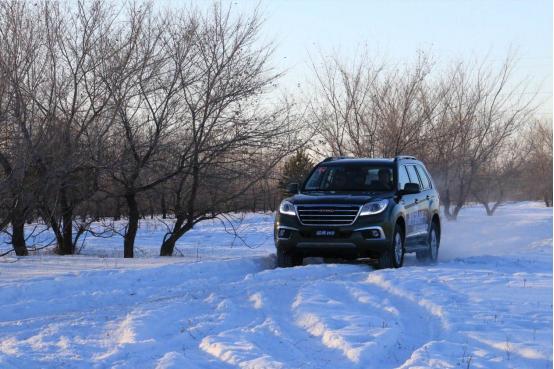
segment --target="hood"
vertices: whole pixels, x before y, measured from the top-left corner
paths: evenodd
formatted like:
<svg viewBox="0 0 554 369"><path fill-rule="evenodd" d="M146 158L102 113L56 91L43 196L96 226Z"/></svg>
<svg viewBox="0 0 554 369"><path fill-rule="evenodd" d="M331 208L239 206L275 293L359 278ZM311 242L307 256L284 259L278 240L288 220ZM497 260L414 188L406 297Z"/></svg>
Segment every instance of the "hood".
<svg viewBox="0 0 554 369"><path fill-rule="evenodd" d="M311 193L303 193L295 195L287 200L296 205L307 204L333 204L362 205L371 201L381 199L389 198L393 197L393 193L363 193L355 194L320 192L315 192Z"/></svg>

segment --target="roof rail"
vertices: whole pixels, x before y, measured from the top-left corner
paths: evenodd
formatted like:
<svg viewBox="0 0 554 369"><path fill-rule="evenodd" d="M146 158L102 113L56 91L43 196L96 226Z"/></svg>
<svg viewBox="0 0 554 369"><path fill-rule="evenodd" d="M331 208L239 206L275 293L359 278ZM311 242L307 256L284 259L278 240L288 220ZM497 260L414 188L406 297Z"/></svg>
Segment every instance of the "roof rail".
<svg viewBox="0 0 554 369"><path fill-rule="evenodd" d="M346 159L351 159L351 157L344 156L341 156L337 157L329 157L325 158L322 162L326 162L335 160Z"/></svg>
<svg viewBox="0 0 554 369"><path fill-rule="evenodd" d="M404 155L400 155L393 158L396 160L403 160L401 159L408 160L417 160L415 156Z"/></svg>

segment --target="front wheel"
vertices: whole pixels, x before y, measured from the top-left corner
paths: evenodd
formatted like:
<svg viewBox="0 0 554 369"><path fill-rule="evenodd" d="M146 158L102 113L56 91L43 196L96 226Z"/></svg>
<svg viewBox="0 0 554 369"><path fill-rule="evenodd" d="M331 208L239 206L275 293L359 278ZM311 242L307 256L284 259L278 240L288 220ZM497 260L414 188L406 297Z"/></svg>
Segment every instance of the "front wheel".
<svg viewBox="0 0 554 369"><path fill-rule="evenodd" d="M303 260L302 256L296 255L297 254L288 253L283 250L279 249L277 249L277 267L281 268L285 268L289 267L298 266L302 264Z"/></svg>
<svg viewBox="0 0 554 369"><path fill-rule="evenodd" d="M403 261L405 252L404 243L404 236L402 230L398 224L395 227L393 235L392 242L387 249L379 258L379 264L380 268L399 268L403 265Z"/></svg>

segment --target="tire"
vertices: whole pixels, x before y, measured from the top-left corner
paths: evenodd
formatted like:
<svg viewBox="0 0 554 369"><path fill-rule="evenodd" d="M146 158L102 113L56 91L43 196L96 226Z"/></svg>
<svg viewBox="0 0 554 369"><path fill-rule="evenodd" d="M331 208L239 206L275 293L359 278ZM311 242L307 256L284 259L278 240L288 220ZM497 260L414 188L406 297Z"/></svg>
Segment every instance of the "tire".
<svg viewBox="0 0 554 369"><path fill-rule="evenodd" d="M280 249L277 249L277 267L282 268L292 267L302 265L303 260L302 256L301 256L294 254L288 253Z"/></svg>
<svg viewBox="0 0 554 369"><path fill-rule="evenodd" d="M399 268L403 265L404 253L405 255L404 235L402 230L400 226L396 224L393 235L391 243L387 249L384 253L380 255L379 260L379 268Z"/></svg>
<svg viewBox="0 0 554 369"><path fill-rule="evenodd" d="M427 263L436 264L438 259L438 255L440 243L440 236L435 222L433 222L430 228L427 241L428 246L427 250L421 251L416 251L416 257L418 261Z"/></svg>

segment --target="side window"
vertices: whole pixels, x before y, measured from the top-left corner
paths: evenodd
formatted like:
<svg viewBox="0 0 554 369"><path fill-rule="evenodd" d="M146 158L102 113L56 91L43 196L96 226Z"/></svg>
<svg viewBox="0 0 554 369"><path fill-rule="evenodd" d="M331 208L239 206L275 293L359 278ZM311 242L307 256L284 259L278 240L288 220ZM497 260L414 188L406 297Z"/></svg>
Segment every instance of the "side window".
<svg viewBox="0 0 554 369"><path fill-rule="evenodd" d="M427 190L431 188L431 184L429 179L425 170L421 165L417 165L416 168L422 183L422 188L423 190Z"/></svg>
<svg viewBox="0 0 554 369"><path fill-rule="evenodd" d="M406 171L406 167L404 166L402 166L398 168L398 189L400 190L404 189L405 184L410 182L410 179L407 172Z"/></svg>
<svg viewBox="0 0 554 369"><path fill-rule="evenodd" d="M410 179L410 182L413 183L420 184L418 185L422 186L417 174L414 166L412 165L408 165L407 168Z"/></svg>

